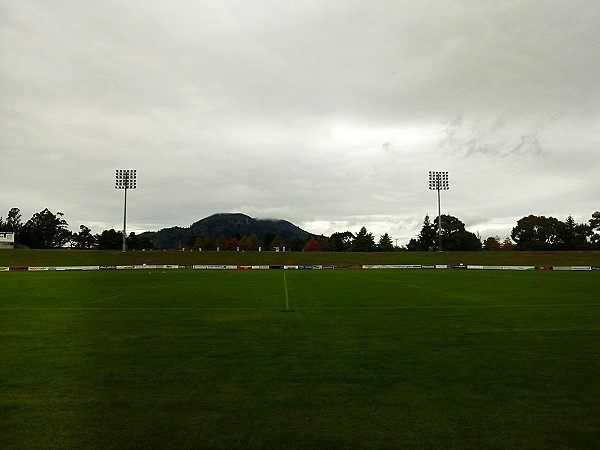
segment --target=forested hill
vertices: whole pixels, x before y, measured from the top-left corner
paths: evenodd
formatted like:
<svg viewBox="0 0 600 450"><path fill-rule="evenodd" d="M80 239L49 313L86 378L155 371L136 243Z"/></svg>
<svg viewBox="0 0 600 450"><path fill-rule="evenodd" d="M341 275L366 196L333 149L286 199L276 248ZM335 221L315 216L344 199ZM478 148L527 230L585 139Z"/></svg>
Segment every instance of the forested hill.
<svg viewBox="0 0 600 450"><path fill-rule="evenodd" d="M201 235L210 236L217 238L222 235L228 238L256 235L260 242L264 242L265 237L279 236L285 245L289 245L295 240L306 241L310 233L287 221L274 219L256 219L240 213L218 213L202 219L194 223L189 228L177 227L166 228L155 232L143 233L143 236L149 237L157 248L174 248L188 245L192 237Z"/></svg>

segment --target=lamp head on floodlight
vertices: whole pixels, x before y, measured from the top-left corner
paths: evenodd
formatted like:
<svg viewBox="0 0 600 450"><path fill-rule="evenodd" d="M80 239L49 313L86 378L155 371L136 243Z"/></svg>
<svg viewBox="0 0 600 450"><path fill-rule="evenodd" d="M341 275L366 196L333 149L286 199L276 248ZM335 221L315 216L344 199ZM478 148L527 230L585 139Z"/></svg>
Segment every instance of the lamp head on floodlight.
<svg viewBox="0 0 600 450"><path fill-rule="evenodd" d="M447 171L429 171L429 190L449 190L449 179Z"/></svg>
<svg viewBox="0 0 600 450"><path fill-rule="evenodd" d="M136 170L134 169L132 170L116 170L116 174L115 189L136 189Z"/></svg>

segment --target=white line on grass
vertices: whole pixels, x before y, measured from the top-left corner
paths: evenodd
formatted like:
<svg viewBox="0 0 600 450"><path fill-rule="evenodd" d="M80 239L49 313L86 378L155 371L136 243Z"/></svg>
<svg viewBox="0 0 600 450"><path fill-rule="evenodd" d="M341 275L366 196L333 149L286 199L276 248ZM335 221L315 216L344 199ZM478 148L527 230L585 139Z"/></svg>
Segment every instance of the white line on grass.
<svg viewBox="0 0 600 450"><path fill-rule="evenodd" d="M285 271L283 274L284 286L285 292L286 306L286 310L289 310L289 298L287 284Z"/></svg>
<svg viewBox="0 0 600 450"><path fill-rule="evenodd" d="M122 296L124 294L117 294L112 296L103 298L98 300L90 301L89 303L91 304L100 302L108 300Z"/></svg>

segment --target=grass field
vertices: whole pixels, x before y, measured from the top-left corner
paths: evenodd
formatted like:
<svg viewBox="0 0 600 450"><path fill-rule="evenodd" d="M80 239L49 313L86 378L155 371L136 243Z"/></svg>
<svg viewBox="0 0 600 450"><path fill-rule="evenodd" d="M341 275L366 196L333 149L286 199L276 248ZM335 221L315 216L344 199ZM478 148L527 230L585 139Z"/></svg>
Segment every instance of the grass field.
<svg viewBox="0 0 600 450"><path fill-rule="evenodd" d="M0 448L595 448L600 440L600 279L598 272L518 272L447 270L229 271L154 270L80 272L0 273Z"/></svg>

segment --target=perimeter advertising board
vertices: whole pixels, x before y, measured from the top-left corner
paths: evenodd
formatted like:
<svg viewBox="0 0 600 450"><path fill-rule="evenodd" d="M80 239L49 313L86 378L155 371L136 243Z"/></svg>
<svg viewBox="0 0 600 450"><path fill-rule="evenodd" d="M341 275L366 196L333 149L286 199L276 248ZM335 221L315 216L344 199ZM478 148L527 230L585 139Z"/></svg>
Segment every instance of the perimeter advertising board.
<svg viewBox="0 0 600 450"><path fill-rule="evenodd" d="M0 232L0 249L3 249L14 248L14 232Z"/></svg>

